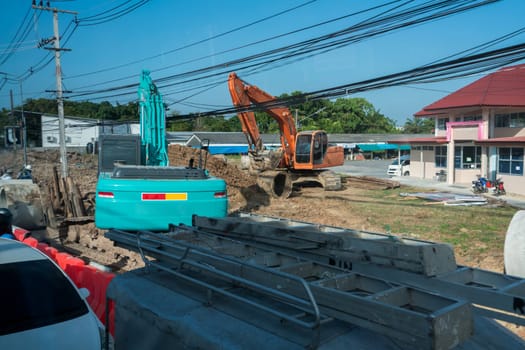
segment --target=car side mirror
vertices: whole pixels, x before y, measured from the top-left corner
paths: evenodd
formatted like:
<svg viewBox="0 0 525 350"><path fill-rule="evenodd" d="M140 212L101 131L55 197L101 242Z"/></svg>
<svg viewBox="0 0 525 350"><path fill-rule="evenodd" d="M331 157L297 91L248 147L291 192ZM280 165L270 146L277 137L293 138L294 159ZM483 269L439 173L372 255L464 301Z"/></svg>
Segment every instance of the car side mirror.
<svg viewBox="0 0 525 350"><path fill-rule="evenodd" d="M86 299L89 297L90 293L88 289L83 287L84 288L80 288L79 291L81 298L85 300Z"/></svg>

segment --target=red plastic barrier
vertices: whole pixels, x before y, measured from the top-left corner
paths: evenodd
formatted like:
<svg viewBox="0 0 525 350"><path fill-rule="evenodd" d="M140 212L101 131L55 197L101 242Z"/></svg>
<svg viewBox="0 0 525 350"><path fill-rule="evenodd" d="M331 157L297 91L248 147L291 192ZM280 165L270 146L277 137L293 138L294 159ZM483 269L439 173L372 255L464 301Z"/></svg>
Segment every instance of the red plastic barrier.
<svg viewBox="0 0 525 350"><path fill-rule="evenodd" d="M40 243L36 239L32 237L28 237L23 240L23 244L24 243L34 248L37 248L38 243Z"/></svg>
<svg viewBox="0 0 525 350"><path fill-rule="evenodd" d="M13 234L16 238L18 240L22 242L23 241L30 236L30 231L28 231L19 227L13 226Z"/></svg>
<svg viewBox="0 0 525 350"><path fill-rule="evenodd" d="M41 251L49 257L54 261L56 262L56 255L58 252L58 250L56 248L49 246L45 247Z"/></svg>
<svg viewBox="0 0 525 350"><path fill-rule="evenodd" d="M66 259L67 259L72 256L71 255L67 253L63 252L57 252L55 256L56 262L59 266L61 269L65 271L66 265Z"/></svg>

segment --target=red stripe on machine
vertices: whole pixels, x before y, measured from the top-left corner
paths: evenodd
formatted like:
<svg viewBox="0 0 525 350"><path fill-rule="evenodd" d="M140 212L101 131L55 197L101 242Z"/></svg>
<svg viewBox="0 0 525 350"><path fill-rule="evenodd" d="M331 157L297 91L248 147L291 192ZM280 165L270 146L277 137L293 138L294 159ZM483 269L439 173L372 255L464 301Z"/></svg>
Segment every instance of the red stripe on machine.
<svg viewBox="0 0 525 350"><path fill-rule="evenodd" d="M165 193L142 193L142 200L165 200L166 198Z"/></svg>
<svg viewBox="0 0 525 350"><path fill-rule="evenodd" d="M150 200L187 200L187 193L142 193L141 197L143 201Z"/></svg>

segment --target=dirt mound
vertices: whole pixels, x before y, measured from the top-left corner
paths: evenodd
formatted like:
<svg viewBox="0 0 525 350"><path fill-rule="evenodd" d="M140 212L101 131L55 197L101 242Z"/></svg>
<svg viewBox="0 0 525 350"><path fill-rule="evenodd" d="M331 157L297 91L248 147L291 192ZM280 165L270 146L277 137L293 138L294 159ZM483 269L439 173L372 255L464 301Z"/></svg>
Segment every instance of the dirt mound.
<svg viewBox="0 0 525 350"><path fill-rule="evenodd" d="M221 155L215 156L210 154L206 151L179 145L169 145L168 152L169 161L171 166L189 166L191 160L194 166L198 166L200 161L206 168L212 176L226 180L229 203L229 213L241 210L248 210L259 206L268 204L269 200L266 194L261 191L256 184L256 177L249 174L245 171L241 170L237 163L230 161L225 157Z"/></svg>

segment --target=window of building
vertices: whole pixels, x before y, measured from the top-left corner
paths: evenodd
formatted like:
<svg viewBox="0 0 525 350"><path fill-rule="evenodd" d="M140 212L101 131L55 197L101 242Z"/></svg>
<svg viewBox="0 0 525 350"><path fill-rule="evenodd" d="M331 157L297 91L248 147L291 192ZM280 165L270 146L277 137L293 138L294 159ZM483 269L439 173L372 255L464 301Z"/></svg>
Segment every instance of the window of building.
<svg viewBox="0 0 525 350"><path fill-rule="evenodd" d="M478 121L482 120L482 116L480 115L470 115L468 116L464 116L463 121Z"/></svg>
<svg viewBox="0 0 525 350"><path fill-rule="evenodd" d="M455 146L455 169L466 169L481 168L481 146Z"/></svg>
<svg viewBox="0 0 525 350"><path fill-rule="evenodd" d="M495 116L495 127L525 127L525 111L520 113L497 114Z"/></svg>
<svg viewBox="0 0 525 350"><path fill-rule="evenodd" d="M450 120L447 118L438 118L437 121L437 126L438 130L446 130L446 123Z"/></svg>
<svg viewBox="0 0 525 350"><path fill-rule="evenodd" d="M447 146L436 146L435 149L435 166L441 168L446 168L447 164Z"/></svg>
<svg viewBox="0 0 525 350"><path fill-rule="evenodd" d="M427 151L432 151L434 150L434 146L422 146L422 150Z"/></svg>
<svg viewBox="0 0 525 350"><path fill-rule="evenodd" d="M498 173L502 174L519 175L523 175L523 166L524 148L514 148L502 147L498 149Z"/></svg>

